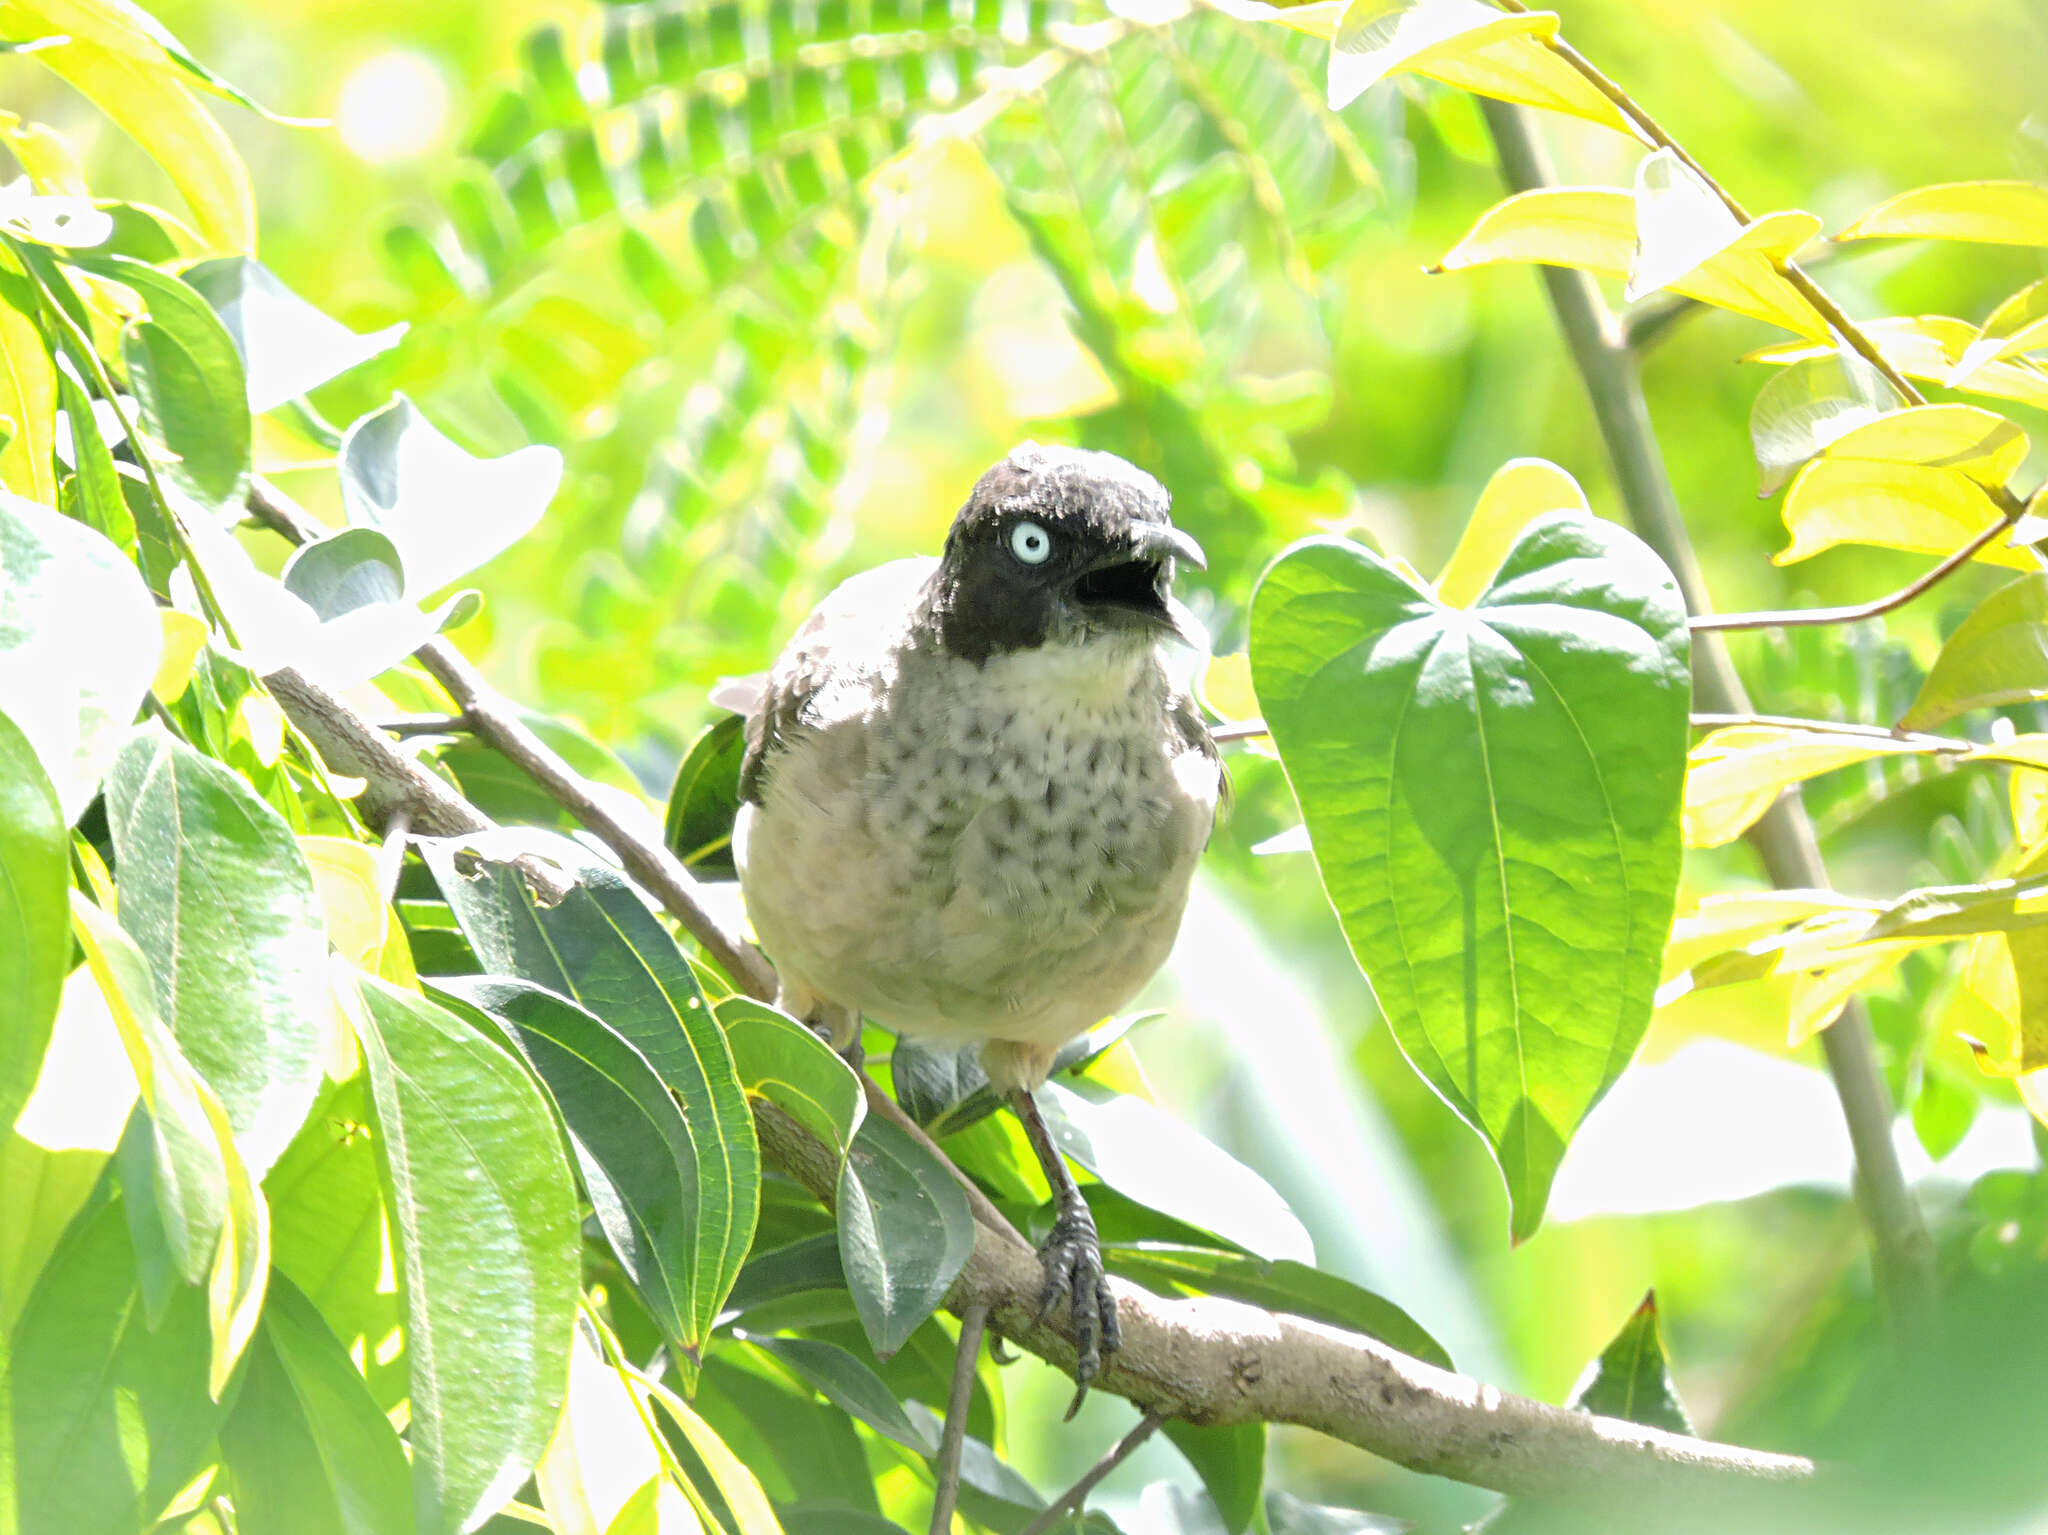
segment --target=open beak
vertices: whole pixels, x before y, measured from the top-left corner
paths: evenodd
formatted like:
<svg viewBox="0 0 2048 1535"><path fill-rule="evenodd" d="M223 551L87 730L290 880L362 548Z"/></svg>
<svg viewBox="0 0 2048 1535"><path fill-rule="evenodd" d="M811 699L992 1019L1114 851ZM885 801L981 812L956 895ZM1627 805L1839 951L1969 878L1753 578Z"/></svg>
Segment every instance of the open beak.
<svg viewBox="0 0 2048 1535"><path fill-rule="evenodd" d="M1097 624L1143 628L1172 635L1196 650L1206 650L1210 642L1193 614L1173 596L1172 585L1178 562L1206 570L1206 559L1198 543L1188 534L1166 523L1134 523L1124 549L1079 576L1072 589L1072 601L1085 617Z"/></svg>

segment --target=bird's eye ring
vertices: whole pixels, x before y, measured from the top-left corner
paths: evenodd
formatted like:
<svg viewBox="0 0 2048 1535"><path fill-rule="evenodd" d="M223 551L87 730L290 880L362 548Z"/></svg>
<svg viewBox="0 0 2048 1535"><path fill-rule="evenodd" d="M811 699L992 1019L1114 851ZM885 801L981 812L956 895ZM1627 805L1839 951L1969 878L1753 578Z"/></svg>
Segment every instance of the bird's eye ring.
<svg viewBox="0 0 2048 1535"><path fill-rule="evenodd" d="M1028 520L1021 520L1012 527L1009 540L1011 552L1021 562L1028 565L1042 564L1050 557L1052 545L1049 533L1038 523Z"/></svg>

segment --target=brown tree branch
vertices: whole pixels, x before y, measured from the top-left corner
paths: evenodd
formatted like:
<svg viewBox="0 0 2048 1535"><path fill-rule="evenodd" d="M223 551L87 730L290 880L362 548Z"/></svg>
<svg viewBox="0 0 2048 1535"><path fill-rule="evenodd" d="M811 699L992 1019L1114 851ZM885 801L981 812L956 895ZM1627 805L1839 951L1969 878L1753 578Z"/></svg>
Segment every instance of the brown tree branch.
<svg viewBox="0 0 2048 1535"><path fill-rule="evenodd" d="M1113 1277L1123 1341L1092 1384L1160 1416L1204 1424L1285 1423L1312 1428L1405 1466L1510 1494L1625 1504L1699 1492L1803 1481L1815 1473L1811 1461L1698 1440L1521 1398L1417 1360L1363 1335L1220 1298L1165 1299ZM1043 1275L1034 1255L981 1226L973 1253L948 1294L949 1310L987 1305L991 1329L1071 1374L1076 1360L1073 1343L1049 1321L1036 1320ZM764 1155L829 1206L837 1192L837 1155L771 1103L755 1110Z"/></svg>
<svg viewBox="0 0 2048 1535"><path fill-rule="evenodd" d="M1067 1514L1081 1510L1089 1493L1155 1433L1165 1420L1155 1413L1149 1412L1094 1465L1026 1526L1020 1535L1047 1535Z"/></svg>
<svg viewBox="0 0 2048 1535"><path fill-rule="evenodd" d="M630 874L649 890L743 992L772 1002L776 991L775 972L758 949L722 926L703 901L699 884L659 837L628 825L612 805L519 719L516 711L450 643L437 637L416 651L416 657L454 699L468 727L521 767L616 854ZM259 476L253 483L248 505L258 518L296 544L318 540L329 531ZM428 835L455 835L479 829L473 826L442 832L416 813L413 823ZM336 762L337 769L355 776L368 776ZM363 733L378 734L358 718Z"/></svg>
<svg viewBox="0 0 2048 1535"><path fill-rule="evenodd" d="M1690 613L1710 612L1710 599L1650 421L1636 361L1591 277L1576 269L1545 266L1541 275L1605 441L1623 500L1638 531L1674 572ZM1889 1313L1902 1336L1925 1338L1936 1302L1932 1246L1923 1215L1905 1179L1890 1133L1896 1110L1876 1059L1867 1013L1853 997L1838 1020L1821 1034L1823 1050L1847 1122L1856 1158L1858 1188L1872 1235L1877 1279ZM1787 888L1827 888L1827 872L1797 788L1788 791L1747 833L1776 885ZM1545 154L1523 108L1485 98L1481 103L1509 189L1519 192L1557 184ZM1736 715L1753 711L1720 638L1707 632L1693 644L1695 695L1711 712Z"/></svg>

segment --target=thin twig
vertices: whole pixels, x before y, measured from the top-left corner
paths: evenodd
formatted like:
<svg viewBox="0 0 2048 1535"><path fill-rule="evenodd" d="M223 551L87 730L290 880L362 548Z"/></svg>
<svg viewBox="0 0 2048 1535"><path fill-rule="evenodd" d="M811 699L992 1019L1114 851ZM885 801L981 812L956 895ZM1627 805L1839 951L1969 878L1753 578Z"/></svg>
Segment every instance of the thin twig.
<svg viewBox="0 0 2048 1535"><path fill-rule="evenodd" d="M2012 524L2004 519L1990 525L1955 552L1911 582L1888 595L1863 604L1834 607L1725 614L1697 614L1687 621L1693 633L1846 624L1879 617L1911 602L1969 562Z"/></svg>
<svg viewBox="0 0 2048 1535"><path fill-rule="evenodd" d="M1984 744L1964 739L1904 731L1867 723L1748 713L1711 713L1695 712L1689 717L1692 728L1707 730L1744 726L1767 727L1832 735L1854 735L1891 743L1915 745L1936 753L1969 753L1985 750Z"/></svg>
<svg viewBox="0 0 2048 1535"><path fill-rule="evenodd" d="M936 1485L929 1529L930 1535L949 1535L960 1486L962 1453L981 1341L989 1310L985 1303L969 1304L962 1313L953 1373L940 1445L935 1465Z"/></svg>
<svg viewBox="0 0 2048 1535"><path fill-rule="evenodd" d="M1223 724L1213 727L1210 732L1212 739L1219 744L1268 736L1270 732L1263 719L1248 719Z"/></svg>
<svg viewBox="0 0 2048 1535"><path fill-rule="evenodd" d="M1091 1491L1154 1434L1166 1420L1149 1411L1104 1456L1029 1524L1019 1535L1044 1535L1062 1518L1080 1508Z"/></svg>
<svg viewBox="0 0 2048 1535"><path fill-rule="evenodd" d="M1591 277L1573 268L1543 267L1541 275L1591 402L1616 473L1617 485L1636 528L1676 575L1690 613L1708 613L1711 602L1648 415L1637 364ZM1858 1188L1871 1230L1879 1288L1900 1336L1917 1341L1929 1336L1935 1304L1933 1245L1890 1136L1896 1108L1878 1065L1866 1010L1853 997L1834 1025L1821 1033L1822 1046L1855 1150ZM1782 888L1826 888L1827 872L1797 788L1788 791L1748 832L1774 882ZM1524 109L1486 98L1481 103L1509 189L1520 193L1557 183ZM1746 715L1753 711L1720 639L1708 630L1693 645L1695 696L1713 712Z"/></svg>
<svg viewBox="0 0 2048 1535"><path fill-rule="evenodd" d="M645 886L741 989L760 1000L772 1000L777 990L774 971L760 951L723 927L702 900L698 882L656 835L650 837L627 825L613 806L519 719L517 713L447 641L434 638L414 653L424 667L449 693L474 731L522 768L615 853L632 876ZM248 506L262 521L294 542L303 543L323 537L327 530L259 476L253 481Z"/></svg>

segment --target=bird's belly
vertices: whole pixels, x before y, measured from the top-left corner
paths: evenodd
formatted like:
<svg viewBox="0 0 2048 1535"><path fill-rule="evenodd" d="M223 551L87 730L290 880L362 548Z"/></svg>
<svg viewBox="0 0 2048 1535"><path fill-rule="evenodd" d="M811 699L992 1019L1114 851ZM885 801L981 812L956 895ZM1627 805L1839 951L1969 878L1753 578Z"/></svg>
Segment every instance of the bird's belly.
<svg viewBox="0 0 2048 1535"><path fill-rule="evenodd" d="M1055 1048L1130 999L1162 963L1175 935L1214 804L1177 774L1169 744L1136 731L1104 732L1034 728L1025 741L1005 740L1002 729L949 731L966 749L934 750L920 733L871 720L827 728L809 745L839 748L790 754L747 830L746 893L752 920L774 959L805 990L909 1034Z"/></svg>

